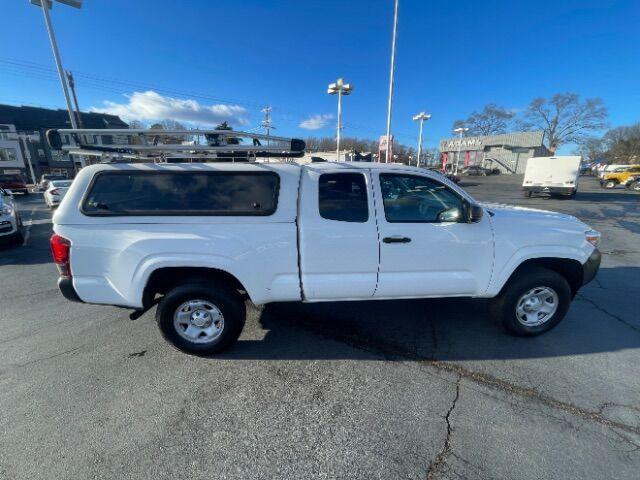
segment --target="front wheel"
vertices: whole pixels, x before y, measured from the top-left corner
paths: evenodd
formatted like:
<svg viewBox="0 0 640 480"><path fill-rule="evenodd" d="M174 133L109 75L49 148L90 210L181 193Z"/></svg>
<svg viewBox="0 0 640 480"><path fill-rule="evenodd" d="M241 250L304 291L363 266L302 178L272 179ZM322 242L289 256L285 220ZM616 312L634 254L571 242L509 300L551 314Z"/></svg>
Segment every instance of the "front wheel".
<svg viewBox="0 0 640 480"><path fill-rule="evenodd" d="M571 290L565 278L556 272L543 268L529 268L510 281L499 295L492 300L490 308L493 317L499 320L510 334L517 336L534 336L539 335L555 327L565 316L568 311L572 297Z"/></svg>
<svg viewBox="0 0 640 480"><path fill-rule="evenodd" d="M635 181L629 185L629 189L634 191L636 192L640 192L640 181Z"/></svg>
<svg viewBox="0 0 640 480"><path fill-rule="evenodd" d="M609 189L614 189L617 184L617 182L611 180L604 182L604 188Z"/></svg>
<svg viewBox="0 0 640 480"><path fill-rule="evenodd" d="M178 285L167 293L159 303L156 314L157 323L164 338L181 351L198 355L209 355L221 352L235 343L241 333L244 326L246 313L244 303L240 295L228 288L207 282L197 282Z"/></svg>

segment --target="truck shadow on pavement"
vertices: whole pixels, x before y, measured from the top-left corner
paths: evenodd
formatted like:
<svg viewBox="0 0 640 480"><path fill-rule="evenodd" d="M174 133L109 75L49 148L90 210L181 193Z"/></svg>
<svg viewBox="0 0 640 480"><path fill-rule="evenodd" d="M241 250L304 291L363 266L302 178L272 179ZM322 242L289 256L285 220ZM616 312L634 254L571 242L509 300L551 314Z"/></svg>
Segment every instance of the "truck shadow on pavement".
<svg viewBox="0 0 640 480"><path fill-rule="evenodd" d="M607 294L603 287L594 285L593 289L602 290L603 295L591 295L583 290L575 300L567 317L553 330L539 337L531 338L519 338L510 336L488 316L486 300L462 299L447 299L396 301L338 302L311 304L293 303L268 305L261 309L251 308L249 318L257 317L259 324L268 334L261 340L241 340L228 352L215 358L281 360L382 359L444 361L529 359L613 352L640 347L640 324L637 320L638 304L637 298L623 297L628 304L611 313L601 303L600 297ZM606 268L602 277L616 283L640 277L640 268Z"/></svg>

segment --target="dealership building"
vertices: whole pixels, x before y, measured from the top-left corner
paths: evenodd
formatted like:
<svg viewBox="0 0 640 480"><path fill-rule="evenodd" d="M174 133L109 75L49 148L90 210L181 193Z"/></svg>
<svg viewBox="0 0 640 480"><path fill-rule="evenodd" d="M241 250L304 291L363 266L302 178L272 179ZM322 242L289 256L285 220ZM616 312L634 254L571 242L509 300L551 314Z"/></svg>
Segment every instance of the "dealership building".
<svg viewBox="0 0 640 480"><path fill-rule="evenodd" d="M497 168L503 173L524 173L528 158L543 156L551 156L550 151L543 145L544 131L535 131L533 132L516 132L507 134L444 139L440 143L441 160L444 168L448 169L458 163L458 169L471 165L477 165L489 168Z"/></svg>

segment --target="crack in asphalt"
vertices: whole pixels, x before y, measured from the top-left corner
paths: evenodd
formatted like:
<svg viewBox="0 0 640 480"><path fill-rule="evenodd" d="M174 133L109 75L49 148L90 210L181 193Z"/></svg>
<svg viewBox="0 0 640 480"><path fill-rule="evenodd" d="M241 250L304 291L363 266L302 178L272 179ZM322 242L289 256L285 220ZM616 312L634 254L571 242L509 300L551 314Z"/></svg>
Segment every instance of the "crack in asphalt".
<svg viewBox="0 0 640 480"><path fill-rule="evenodd" d="M600 305L592 299L586 297L579 293L575 296L589 304L597 310L615 320L640 333L640 327L635 325L631 323L619 316L610 312L605 308Z"/></svg>
<svg viewBox="0 0 640 480"><path fill-rule="evenodd" d="M433 480L436 473L440 470L451 450L451 439L453 431L451 423L451 415L455 408L459 398L460 392L460 388L461 376L458 376L456 383L456 389L455 396L451 405L445 416L446 428L446 432L445 441L443 447L429 467L427 473L426 480Z"/></svg>
<svg viewBox="0 0 640 480"><path fill-rule="evenodd" d="M402 359L416 362L424 366L433 368L439 371L451 373L479 385L511 395L520 397L563 412L584 420L597 423L611 429L617 429L631 434L640 435L640 426L631 425L606 417L602 412L594 411L554 398L533 388L520 386L488 374L470 370L459 364L447 362L419 355L398 345L390 344L375 338L365 336L362 332L349 329L345 324L342 331L331 330L331 332L326 332L320 324L302 320L298 318L293 324L324 338L343 343L357 349L385 357L389 359Z"/></svg>

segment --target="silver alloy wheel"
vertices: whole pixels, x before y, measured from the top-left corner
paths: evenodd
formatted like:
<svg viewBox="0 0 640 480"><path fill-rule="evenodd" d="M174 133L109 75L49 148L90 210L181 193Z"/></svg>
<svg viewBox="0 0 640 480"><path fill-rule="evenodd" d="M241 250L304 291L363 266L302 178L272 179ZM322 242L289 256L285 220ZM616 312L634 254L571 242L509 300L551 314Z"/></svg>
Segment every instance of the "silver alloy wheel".
<svg viewBox="0 0 640 480"><path fill-rule="evenodd" d="M212 342L220 336L224 328L224 318L219 308L209 301L199 299L195 299L182 303L176 310L174 314L174 327L179 335L190 342L201 344Z"/></svg>
<svg viewBox="0 0 640 480"><path fill-rule="evenodd" d="M543 324L550 320L558 309L559 301L558 295L554 290L549 287L544 287L540 286L532 289L521 296L516 304L516 316L519 322L528 327L535 327Z"/></svg>

